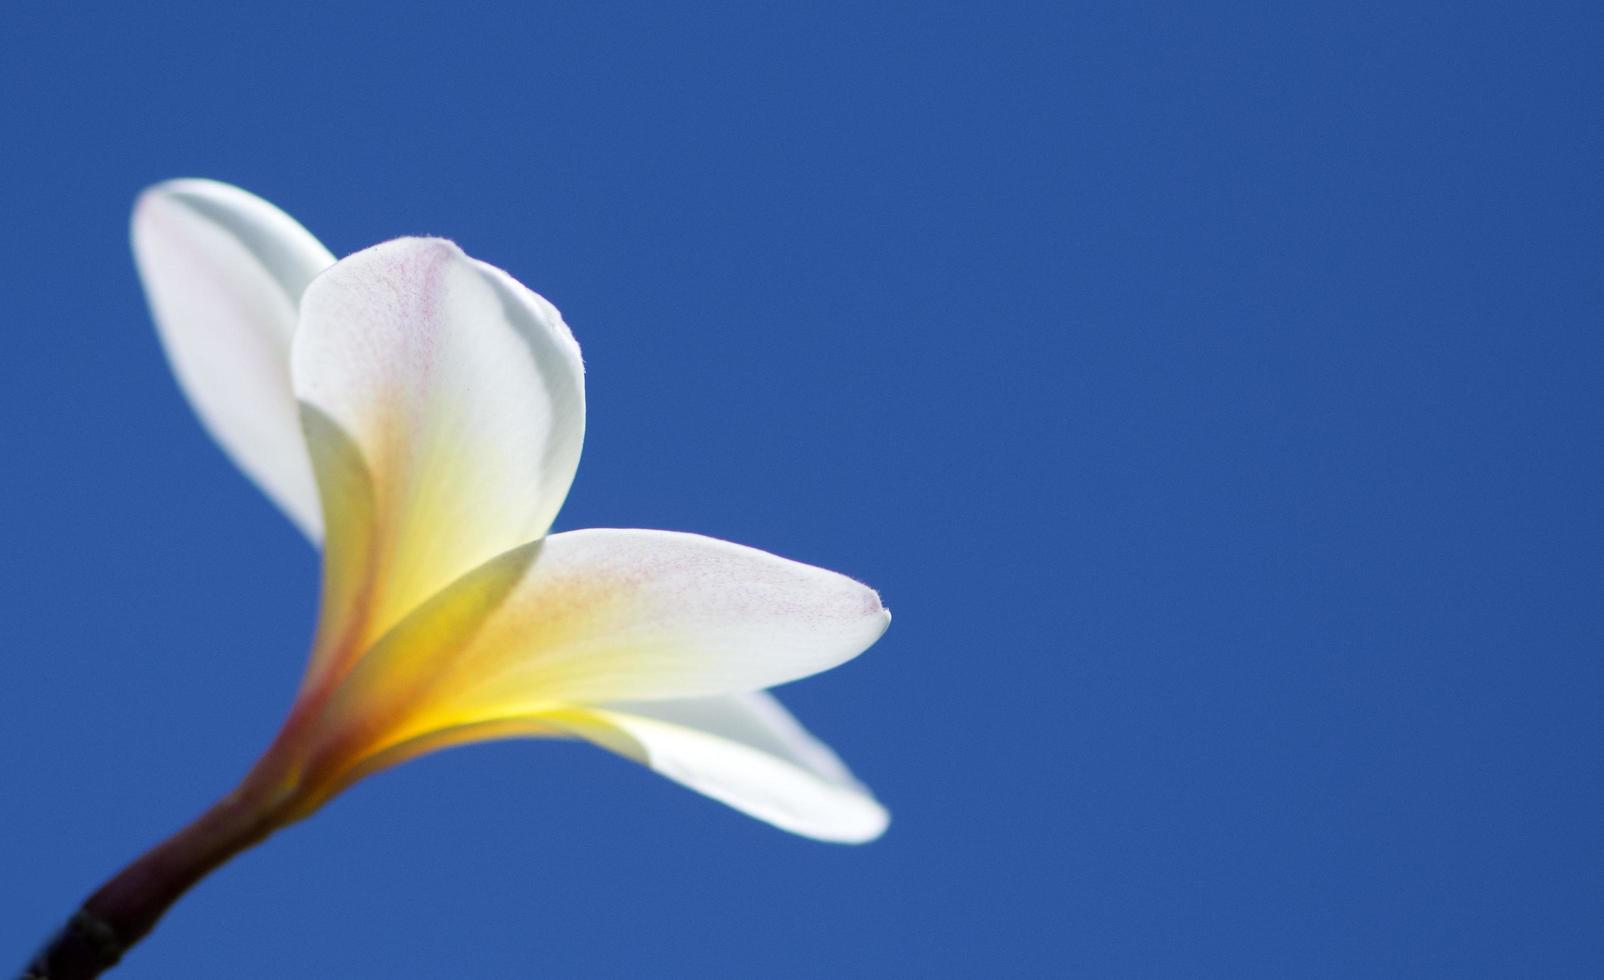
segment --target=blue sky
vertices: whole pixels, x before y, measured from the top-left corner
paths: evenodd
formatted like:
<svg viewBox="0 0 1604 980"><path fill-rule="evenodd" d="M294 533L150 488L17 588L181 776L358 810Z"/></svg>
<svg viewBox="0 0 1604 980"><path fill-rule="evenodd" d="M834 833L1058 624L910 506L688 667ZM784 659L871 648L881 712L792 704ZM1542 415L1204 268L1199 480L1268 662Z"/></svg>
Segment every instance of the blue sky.
<svg viewBox="0 0 1604 980"><path fill-rule="evenodd" d="M314 554L208 441L167 373L127 251L127 211L141 187L170 176L215 176L276 201L340 255L400 234L445 234L556 302L585 350L591 407L585 457L559 524L697 530L840 570L880 588L897 621L863 658L782 692L892 808L891 832L863 849L793 839L584 745L513 743L451 751L379 776L225 868L184 900L118 974L132 977L1583 976L1604 972L1599 696L1604 687L1599 431L1604 312L1604 11L1594 4L544 5L76 5L18 0L0 10L0 289L9 348L0 361L0 568L6 643L0 680L0 956L19 963L94 885L229 788L270 736L298 681L317 594Z"/></svg>

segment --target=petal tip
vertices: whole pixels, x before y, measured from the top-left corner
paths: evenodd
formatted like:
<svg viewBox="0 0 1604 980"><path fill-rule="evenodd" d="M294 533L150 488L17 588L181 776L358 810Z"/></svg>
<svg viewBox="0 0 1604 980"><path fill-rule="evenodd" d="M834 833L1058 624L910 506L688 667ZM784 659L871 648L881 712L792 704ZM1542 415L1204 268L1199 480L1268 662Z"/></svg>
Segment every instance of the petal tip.
<svg viewBox="0 0 1604 980"><path fill-rule="evenodd" d="M146 187L137 195L134 208L136 217L143 212L148 213L152 208L165 204L185 204L186 200L203 199L218 200L222 199L243 200L255 203L260 200L241 188L224 182L206 178L183 177L168 179Z"/></svg>
<svg viewBox="0 0 1604 980"><path fill-rule="evenodd" d="M892 617L890 609L884 605L883 601L877 590L867 586L861 586L864 592L862 614L866 617L878 620L879 626L876 638L883 634L889 627Z"/></svg>
<svg viewBox="0 0 1604 980"><path fill-rule="evenodd" d="M131 223L136 232L146 226L164 210L174 205L181 185L188 179L173 179L149 186L140 191L135 200L131 215Z"/></svg>
<svg viewBox="0 0 1604 980"><path fill-rule="evenodd" d="M882 837L887 831L891 820L889 811L874 798L864 795L859 802L858 812L848 821L809 835L825 842L850 845L859 845L871 843Z"/></svg>
<svg viewBox="0 0 1604 980"><path fill-rule="evenodd" d="M440 236L426 235L402 236L372 246L371 250L410 251L443 259L467 259L466 254L454 240Z"/></svg>

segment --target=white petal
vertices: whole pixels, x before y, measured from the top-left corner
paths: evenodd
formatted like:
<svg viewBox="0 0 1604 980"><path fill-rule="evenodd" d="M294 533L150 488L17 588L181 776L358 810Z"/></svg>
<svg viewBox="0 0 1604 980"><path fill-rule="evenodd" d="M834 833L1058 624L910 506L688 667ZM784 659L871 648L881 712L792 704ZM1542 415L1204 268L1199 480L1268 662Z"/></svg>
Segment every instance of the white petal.
<svg viewBox="0 0 1604 980"><path fill-rule="evenodd" d="M300 225L272 205L238 188L212 181L187 179L165 182L142 193L132 218L132 241L136 260L164 349L181 386L204 425L229 456L315 543L321 536L321 513L290 381L289 352L301 292L316 275L334 263L334 257Z"/></svg>
<svg viewBox="0 0 1604 980"><path fill-rule="evenodd" d="M464 701L505 707L694 698L759 690L832 668L860 654L883 633L890 619L874 590L843 575L728 542L693 534L647 530L588 529L550 536L536 551L529 569L464 650L452 684L461 684Z"/></svg>
<svg viewBox="0 0 1604 980"><path fill-rule="evenodd" d="M663 775L752 816L792 832L824 840L848 843L866 842L883 834L890 816L830 750L811 735L771 696L762 692L707 699L607 705L597 709L558 712L546 718L552 725L645 764Z"/></svg>
<svg viewBox="0 0 1604 980"><path fill-rule="evenodd" d="M496 555L545 534L561 505L575 472L583 440L584 394L579 349L555 308L502 272L468 257L446 240L413 238L391 241L345 258L306 289L292 352L293 388L313 418L306 430L322 485L332 553L337 537L362 554L331 555L327 571L360 577L364 583L329 583L331 592L362 596L364 624L351 635L358 649L456 578ZM336 533L336 520L361 526Z"/></svg>
<svg viewBox="0 0 1604 980"><path fill-rule="evenodd" d="M591 529L560 534L501 555L441 592L370 649L347 675L325 713L331 731L359 728L373 736L357 755L373 752L432 731L584 705L700 698L755 691L834 667L863 651L881 635L891 618L872 589L838 574L716 539L665 531Z"/></svg>

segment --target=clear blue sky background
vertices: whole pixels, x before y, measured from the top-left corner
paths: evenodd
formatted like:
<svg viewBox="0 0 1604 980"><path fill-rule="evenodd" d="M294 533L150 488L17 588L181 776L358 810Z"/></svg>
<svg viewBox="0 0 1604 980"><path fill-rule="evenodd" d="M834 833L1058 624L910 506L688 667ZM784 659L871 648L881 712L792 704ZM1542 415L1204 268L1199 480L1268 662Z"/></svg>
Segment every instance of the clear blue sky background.
<svg viewBox="0 0 1604 980"><path fill-rule="evenodd" d="M889 835L858 850L790 838L584 745L515 743L453 751L377 777L229 866L182 902L122 972L138 977L1599 976L1604 970L1601 372L1604 368L1604 9L1597 4L572 5L88 4L10 0L0 10L0 602L0 967L11 968L101 879L229 788L275 728L300 673L317 590L313 552L209 442L168 376L127 254L126 212L141 186L174 175L216 176L275 200L340 254L407 232L448 235L561 306L587 354L592 415L585 459L558 527L639 526L703 531L844 571L879 587L898 619L862 659L784 693L894 810Z"/></svg>

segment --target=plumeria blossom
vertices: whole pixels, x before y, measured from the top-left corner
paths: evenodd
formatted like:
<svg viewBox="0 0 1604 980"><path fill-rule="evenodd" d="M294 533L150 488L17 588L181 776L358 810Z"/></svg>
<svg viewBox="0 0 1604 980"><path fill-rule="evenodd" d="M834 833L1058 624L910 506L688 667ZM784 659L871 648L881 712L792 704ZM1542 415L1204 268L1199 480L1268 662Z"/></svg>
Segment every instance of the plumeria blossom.
<svg viewBox="0 0 1604 980"><path fill-rule="evenodd" d="M668 531L599 529L547 534L573 480L585 431L585 392L579 348L555 307L505 274L438 238L400 238L337 260L305 230L272 204L213 180L177 180L147 189L133 210L132 245L164 350L185 393L213 438L323 553L323 591L309 662L287 721L236 790L97 889L25 971L28 980L90 978L113 965L189 887L235 854L312 812L358 779L430 751L482 740L520 737L585 739L777 827L823 840L862 843L884 832L888 814L831 751L805 731L765 689L836 666L875 643L891 618L873 590L844 576L729 542Z"/></svg>
<svg viewBox="0 0 1604 980"><path fill-rule="evenodd" d="M555 307L507 275L437 238L400 238L337 260L309 233L277 208L235 187L211 181L178 179L145 191L132 222L134 252L162 343L181 386L209 433L323 553L323 590L318 624L303 685L282 732L242 787L264 830L301 818L362 776L445 746L506 737L578 737L637 761L674 780L788 831L830 841L865 842L884 832L887 813L828 748L808 734L765 689L836 666L862 652L884 632L890 617L873 590L841 575L712 538L664 531L606 529L547 534L574 477L584 435L585 393L579 348Z"/></svg>

